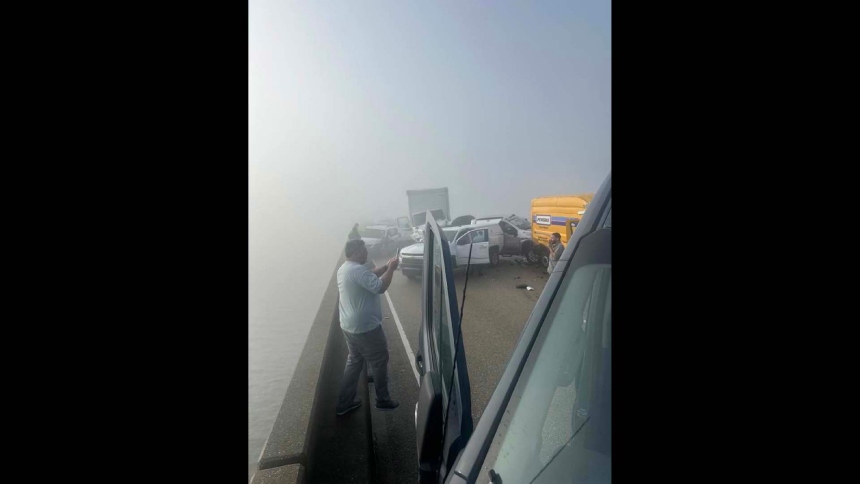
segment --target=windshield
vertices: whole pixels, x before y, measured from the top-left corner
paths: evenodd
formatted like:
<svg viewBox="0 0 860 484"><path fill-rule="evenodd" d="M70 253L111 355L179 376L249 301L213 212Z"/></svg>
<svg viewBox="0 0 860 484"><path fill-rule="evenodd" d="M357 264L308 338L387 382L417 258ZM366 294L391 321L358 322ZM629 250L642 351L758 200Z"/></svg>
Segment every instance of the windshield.
<svg viewBox="0 0 860 484"><path fill-rule="evenodd" d="M376 238L380 239L384 237L385 231L380 229L363 228L359 230L360 236L368 238Z"/></svg>
<svg viewBox="0 0 860 484"><path fill-rule="evenodd" d="M506 482L610 482L611 452L611 370L609 365L611 348L611 264L592 264L579 268L563 282L512 396L484 464L486 468L491 468Z"/></svg>

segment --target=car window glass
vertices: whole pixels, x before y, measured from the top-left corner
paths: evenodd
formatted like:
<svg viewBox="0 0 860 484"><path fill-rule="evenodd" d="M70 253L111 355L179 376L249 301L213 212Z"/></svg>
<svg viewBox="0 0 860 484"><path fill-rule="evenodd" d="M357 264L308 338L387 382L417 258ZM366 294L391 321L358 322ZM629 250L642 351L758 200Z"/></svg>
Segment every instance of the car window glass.
<svg viewBox="0 0 860 484"><path fill-rule="evenodd" d="M610 482L611 442L611 264L592 264L580 267L565 277L553 302L540 333L524 367L482 467L493 470L506 482Z"/></svg>
<svg viewBox="0 0 860 484"><path fill-rule="evenodd" d="M432 294L430 303L431 307L431 335L433 339L433 347L436 349L434 357L438 363L438 350L440 338L440 306L439 302L443 296L442 289L442 271L441 262L443 257L440 244L435 240L431 231L429 243L432 243L432 264L433 269L432 284Z"/></svg>
<svg viewBox="0 0 860 484"><path fill-rule="evenodd" d="M443 392L443 406L447 408L447 397L453 365L453 351L452 332L449 314L448 299L443 282L443 256L441 244L433 244L433 262L434 272L432 306L432 325L441 385Z"/></svg>
<svg viewBox="0 0 860 484"><path fill-rule="evenodd" d="M440 298L440 341L439 349L440 357L440 371L442 379L443 397L443 409L447 408L448 402L449 388L454 365L453 336L453 332L449 315L451 314L448 305L449 298L445 296L443 289L443 297Z"/></svg>
<svg viewBox="0 0 860 484"><path fill-rule="evenodd" d="M487 237L487 231L485 230L481 230L472 233L472 243L476 243L487 242L488 238Z"/></svg>
<svg viewBox="0 0 860 484"><path fill-rule="evenodd" d="M457 245L465 245L470 243L471 235L472 234L467 234L463 236L458 240Z"/></svg>

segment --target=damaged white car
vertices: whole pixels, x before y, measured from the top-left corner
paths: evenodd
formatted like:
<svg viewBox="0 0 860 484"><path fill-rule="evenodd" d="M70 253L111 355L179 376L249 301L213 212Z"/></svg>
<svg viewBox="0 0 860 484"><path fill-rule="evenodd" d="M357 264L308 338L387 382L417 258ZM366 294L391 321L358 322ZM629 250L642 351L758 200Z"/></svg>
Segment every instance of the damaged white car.
<svg viewBox="0 0 860 484"><path fill-rule="evenodd" d="M519 255L526 255L532 248L531 232L518 229L505 220L494 223L493 222L442 228L442 233L449 245L452 256L452 264L454 268L470 265L489 265L494 266L498 264L500 256ZM417 279L423 271L424 242L420 242L400 250L399 267L404 275L411 279Z"/></svg>

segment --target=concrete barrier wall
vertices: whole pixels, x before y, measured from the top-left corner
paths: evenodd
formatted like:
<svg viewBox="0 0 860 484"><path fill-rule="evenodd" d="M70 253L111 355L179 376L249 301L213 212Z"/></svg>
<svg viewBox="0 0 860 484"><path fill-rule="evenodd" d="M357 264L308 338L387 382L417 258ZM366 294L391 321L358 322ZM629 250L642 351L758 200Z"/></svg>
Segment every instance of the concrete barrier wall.
<svg viewBox="0 0 860 484"><path fill-rule="evenodd" d="M373 474L372 436L366 379L363 374L359 385L360 397L364 402L363 408L341 417L336 417L335 410L338 390L348 351L339 323L336 271L345 260L342 254L322 300L280 410L265 446L251 484L283 484L325 482L370 482Z"/></svg>

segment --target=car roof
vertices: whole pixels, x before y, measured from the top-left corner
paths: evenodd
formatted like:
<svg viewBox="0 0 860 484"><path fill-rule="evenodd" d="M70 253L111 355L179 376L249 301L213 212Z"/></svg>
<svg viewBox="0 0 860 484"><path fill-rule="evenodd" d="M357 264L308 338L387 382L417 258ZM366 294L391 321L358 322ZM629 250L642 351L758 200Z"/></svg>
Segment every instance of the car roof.
<svg viewBox="0 0 860 484"><path fill-rule="evenodd" d="M474 225L466 225L450 227L443 227L439 228L443 231L459 231L463 230L464 232L474 230L478 230L484 228L495 226L499 226L499 224L495 222L487 222L483 223L479 223Z"/></svg>
<svg viewBox="0 0 860 484"><path fill-rule="evenodd" d="M441 227L442 230L452 230L457 229L455 230L466 229L475 229L488 226L498 225L498 223L492 222L485 222L472 225L467 225L453 226Z"/></svg>
<svg viewBox="0 0 860 484"><path fill-rule="evenodd" d="M497 222L480 222L473 225L471 225L467 226L473 228L481 227L485 227L494 226L494 225L498 226L500 224Z"/></svg>

